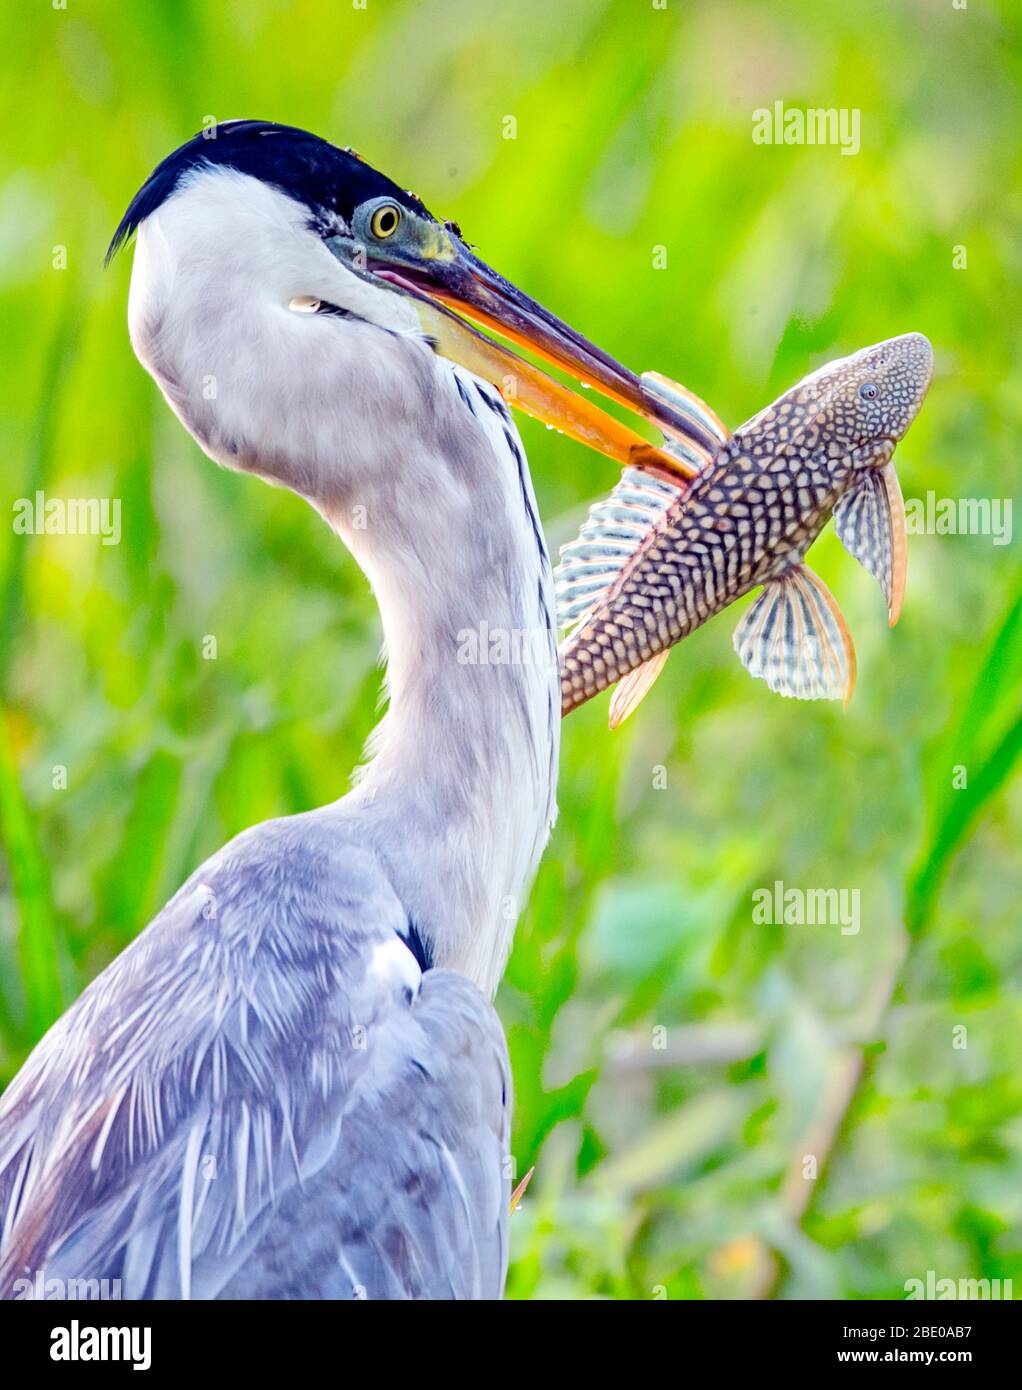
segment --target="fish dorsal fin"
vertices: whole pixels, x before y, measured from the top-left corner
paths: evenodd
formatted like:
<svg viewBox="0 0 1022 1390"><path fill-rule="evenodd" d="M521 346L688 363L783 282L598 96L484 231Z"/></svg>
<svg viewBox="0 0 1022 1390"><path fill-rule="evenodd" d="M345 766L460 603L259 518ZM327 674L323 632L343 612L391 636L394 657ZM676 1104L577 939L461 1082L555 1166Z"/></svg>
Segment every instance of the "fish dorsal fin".
<svg viewBox="0 0 1022 1390"><path fill-rule="evenodd" d="M880 584L888 604L890 626L894 626L899 618L904 594L907 565L907 543L904 501L894 465L889 462L884 468L865 470L855 486L845 493L835 506L833 514L837 534L843 545Z"/></svg>
<svg viewBox="0 0 1022 1390"><path fill-rule="evenodd" d="M623 568L683 489L634 467L626 468L612 492L591 507L577 539L561 548L559 564L554 574L558 621L563 630L573 628L603 599Z"/></svg>
<svg viewBox="0 0 1022 1390"><path fill-rule="evenodd" d="M643 389L646 394L665 402L694 422L705 435L719 444L724 444L730 439L731 433L710 406L687 388L659 373L647 372L642 374L641 380ZM679 435L671 439L671 444L682 444L683 437ZM658 419L662 429L669 429L668 425Z"/></svg>
<svg viewBox="0 0 1022 1390"><path fill-rule="evenodd" d="M659 676L670 653L671 648L665 648L632 671L619 682L611 698L609 713L609 728L616 729L631 715L648 693Z"/></svg>
<svg viewBox="0 0 1022 1390"><path fill-rule="evenodd" d="M685 486L633 465L625 469L619 482L607 498L593 505L577 539L561 549L560 562L554 574L559 625L566 631L578 626L607 595L617 578ZM705 440L705 452L695 450L679 432L664 440L664 451L680 458L695 474L731 436L712 409L686 388L657 373L648 372L640 378L646 396L662 401L694 422Z"/></svg>
<svg viewBox="0 0 1022 1390"><path fill-rule="evenodd" d="M772 690L785 696L803 699L842 699L847 704L855 684L856 662L851 636L838 605L822 580L801 562L767 583L738 625L733 639L736 652L752 676L764 679Z"/></svg>

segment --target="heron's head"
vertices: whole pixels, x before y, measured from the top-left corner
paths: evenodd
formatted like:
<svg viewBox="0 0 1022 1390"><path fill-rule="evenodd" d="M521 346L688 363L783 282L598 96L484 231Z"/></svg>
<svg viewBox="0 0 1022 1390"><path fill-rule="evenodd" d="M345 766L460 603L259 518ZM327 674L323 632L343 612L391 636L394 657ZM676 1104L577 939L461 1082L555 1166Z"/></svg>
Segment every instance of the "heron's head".
<svg viewBox="0 0 1022 1390"><path fill-rule="evenodd" d="M621 462L653 462L677 471L678 463L609 415L470 323L468 317L630 408L653 417L670 409L646 398L638 378L492 270L471 251L453 222L439 222L419 200L356 155L299 129L247 120L227 122L190 140L159 165L132 201L113 238L110 254L138 230L129 315L134 346L190 429L214 458L280 477L284 470L267 463L267 453L290 446L314 468L317 451L338 449L338 421L352 451L363 424L379 444L395 421L410 420L423 437L430 428L423 405L433 380L426 364L433 353L451 358L497 386L506 400ZM683 416L667 422L689 436L695 427ZM302 479L284 478L300 491Z"/></svg>

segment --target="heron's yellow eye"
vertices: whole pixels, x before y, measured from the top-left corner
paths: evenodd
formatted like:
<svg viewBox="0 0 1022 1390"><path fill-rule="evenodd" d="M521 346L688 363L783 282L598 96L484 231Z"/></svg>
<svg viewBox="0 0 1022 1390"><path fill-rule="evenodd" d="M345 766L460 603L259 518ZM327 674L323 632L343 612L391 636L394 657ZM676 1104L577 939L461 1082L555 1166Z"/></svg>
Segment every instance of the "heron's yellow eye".
<svg viewBox="0 0 1022 1390"><path fill-rule="evenodd" d="M388 203L379 207L373 212L370 223L370 228L374 236L380 239L386 239L393 235L396 231L400 222L400 210L396 205Z"/></svg>

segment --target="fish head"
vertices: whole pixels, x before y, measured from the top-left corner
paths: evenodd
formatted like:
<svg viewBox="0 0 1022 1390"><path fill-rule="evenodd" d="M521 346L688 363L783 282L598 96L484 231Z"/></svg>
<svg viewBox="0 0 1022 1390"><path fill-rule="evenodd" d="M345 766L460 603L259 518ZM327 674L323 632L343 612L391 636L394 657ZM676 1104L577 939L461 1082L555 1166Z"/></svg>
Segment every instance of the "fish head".
<svg viewBox="0 0 1022 1390"><path fill-rule="evenodd" d="M816 404L811 419L826 442L828 455L843 468L877 468L885 466L919 411L931 381L933 366L933 350L927 338L919 333L909 333L882 342L828 364L802 382L797 390L807 405Z"/></svg>

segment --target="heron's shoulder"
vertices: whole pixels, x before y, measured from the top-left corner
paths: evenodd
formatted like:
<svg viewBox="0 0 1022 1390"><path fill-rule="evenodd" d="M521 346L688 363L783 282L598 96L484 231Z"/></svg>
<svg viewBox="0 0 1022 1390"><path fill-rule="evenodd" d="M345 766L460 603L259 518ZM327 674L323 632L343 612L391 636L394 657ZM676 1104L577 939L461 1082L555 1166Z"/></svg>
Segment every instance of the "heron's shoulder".
<svg viewBox="0 0 1022 1390"><path fill-rule="evenodd" d="M509 1064L497 1015L473 983L446 970L422 970L406 937L408 920L375 855L349 827L300 818L254 827L207 861L133 944L98 977L37 1047L0 1102L0 1293L27 1270L123 1277L127 1297L234 1296L350 1296L354 1287L378 1296L420 1296L423 1278L459 1296L498 1296L506 1267ZM379 1233L404 1232L395 1250Z"/></svg>
<svg viewBox="0 0 1022 1390"><path fill-rule="evenodd" d="M239 931L257 934L286 928L289 923L332 925L359 936L377 937L386 931L405 930L407 916L376 849L341 817L329 817L317 812L265 821L240 833L195 870L159 917L187 916L196 905L208 901L207 911L227 920Z"/></svg>
<svg viewBox="0 0 1022 1390"><path fill-rule="evenodd" d="M236 837L197 869L160 912L90 984L41 1040L0 1102L0 1123L22 1095L39 1094L48 1084L78 1081L117 1058L117 1070L158 1075L193 1050L202 1054L215 1037L251 1041L251 1025L258 1021L275 1035L308 1036L311 1018L345 1021L373 1016L422 977L413 952L401 942L408 929L407 916L374 854L341 828L337 841L327 843L318 827L301 826L302 816L260 824Z"/></svg>

